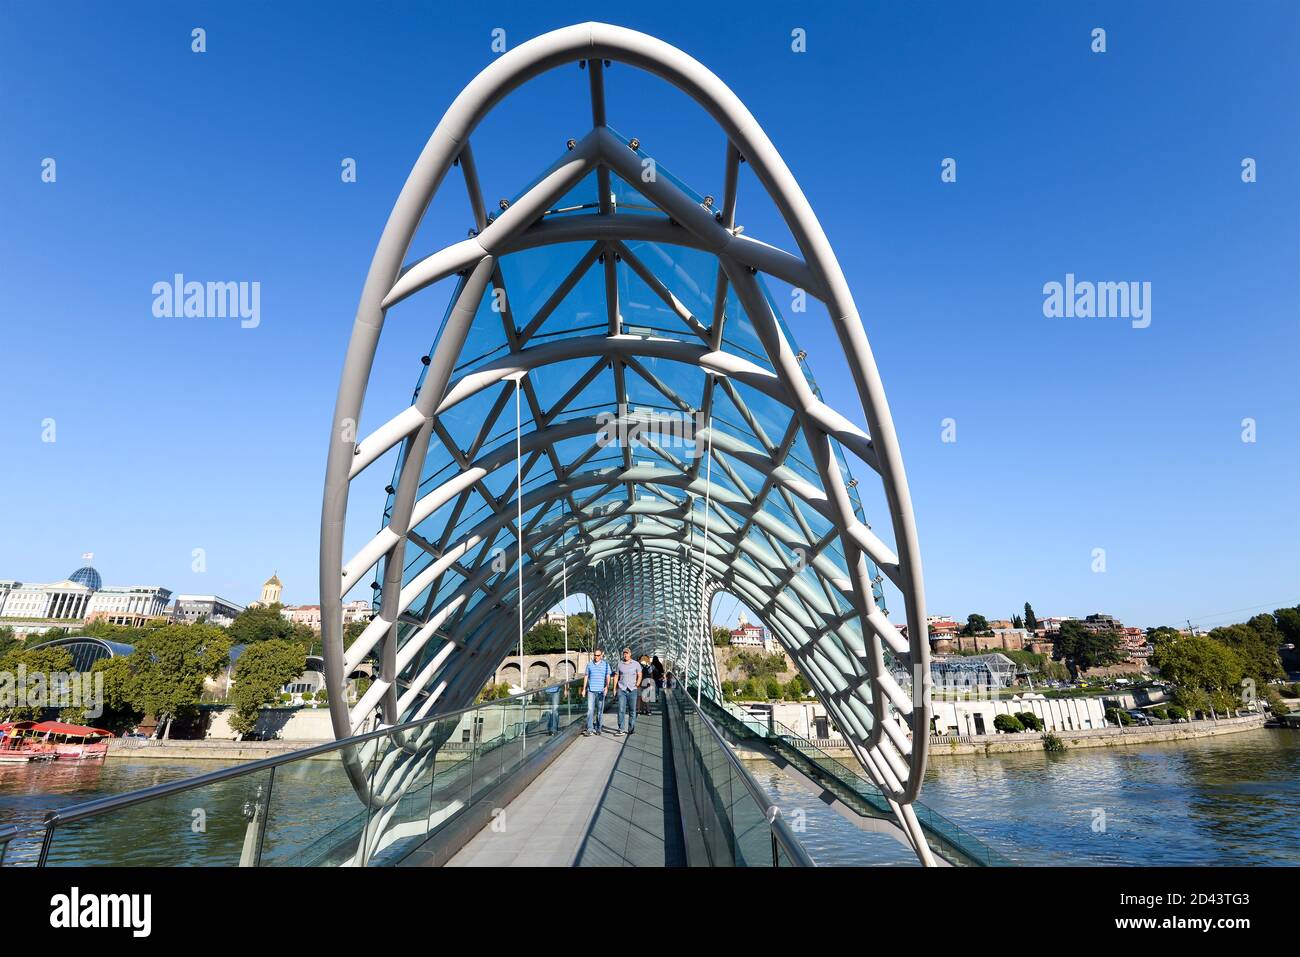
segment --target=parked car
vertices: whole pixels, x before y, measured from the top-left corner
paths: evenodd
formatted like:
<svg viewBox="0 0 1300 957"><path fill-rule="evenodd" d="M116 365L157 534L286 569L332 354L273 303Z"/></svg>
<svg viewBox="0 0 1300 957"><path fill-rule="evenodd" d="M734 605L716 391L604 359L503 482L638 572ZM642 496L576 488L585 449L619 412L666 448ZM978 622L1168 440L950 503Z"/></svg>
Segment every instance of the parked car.
<svg viewBox="0 0 1300 957"><path fill-rule="evenodd" d="M1139 724L1150 726L1152 722L1150 715L1144 711L1135 709L1127 712L1134 721Z"/></svg>

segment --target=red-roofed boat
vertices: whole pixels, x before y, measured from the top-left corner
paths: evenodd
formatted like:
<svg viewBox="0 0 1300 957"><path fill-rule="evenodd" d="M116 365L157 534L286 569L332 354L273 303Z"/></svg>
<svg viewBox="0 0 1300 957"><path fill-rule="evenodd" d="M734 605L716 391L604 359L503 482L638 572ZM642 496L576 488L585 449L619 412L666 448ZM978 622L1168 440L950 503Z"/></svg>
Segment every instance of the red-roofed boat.
<svg viewBox="0 0 1300 957"><path fill-rule="evenodd" d="M20 763L57 759L57 753L54 747L36 737L31 736L30 732L35 727L35 723L30 721L0 723L0 763Z"/></svg>
<svg viewBox="0 0 1300 957"><path fill-rule="evenodd" d="M111 731L56 721L47 721L34 724L30 730L45 746L53 748L57 759L103 758L106 754L108 749L108 740L113 736Z"/></svg>

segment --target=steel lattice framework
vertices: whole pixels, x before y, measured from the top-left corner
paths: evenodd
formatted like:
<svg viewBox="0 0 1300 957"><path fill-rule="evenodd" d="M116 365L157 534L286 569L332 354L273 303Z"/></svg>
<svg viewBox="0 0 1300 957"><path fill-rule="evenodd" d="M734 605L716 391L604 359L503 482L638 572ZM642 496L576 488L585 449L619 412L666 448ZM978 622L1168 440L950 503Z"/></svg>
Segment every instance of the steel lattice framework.
<svg viewBox="0 0 1300 957"><path fill-rule="evenodd" d="M930 856L910 805L922 785L928 736L928 645L919 549L900 452L876 365L842 271L811 208L774 146L735 95L700 63L658 39L593 22L557 30L514 48L481 72L456 98L427 143L395 204L368 273L349 344L330 440L322 519L320 579L323 636L334 731L346 738L377 717L391 723L468 705L517 641L521 577L524 621L532 622L560 599L563 584L592 598L603 646L656 652L690 675L710 695L717 689L705 618L712 594L729 591L757 610L819 696L927 862ZM586 70L593 124L521 195L489 214L479 183L469 135L511 90L545 71L575 62ZM607 124L603 75L611 61L638 67L684 90L715 120L726 138L722 194L717 200L696 194ZM357 428L387 310L444 280L455 288L411 403L358 442ZM870 434L825 404L763 281L766 274L823 302L852 372ZM381 528L354 556L344 555L344 524L351 480L393 448L398 457ZM405 264L422 216L450 170L459 166L474 222L470 237ZM784 251L742 234L735 217L740 164L747 163L787 224L798 250ZM844 450L879 475L896 545L888 546L866 522ZM376 617L349 649L342 646L341 599L373 574ZM378 678L354 707L345 702L345 679L368 654L378 659ZM885 579L902 593L908 627L904 636L883 611Z"/></svg>

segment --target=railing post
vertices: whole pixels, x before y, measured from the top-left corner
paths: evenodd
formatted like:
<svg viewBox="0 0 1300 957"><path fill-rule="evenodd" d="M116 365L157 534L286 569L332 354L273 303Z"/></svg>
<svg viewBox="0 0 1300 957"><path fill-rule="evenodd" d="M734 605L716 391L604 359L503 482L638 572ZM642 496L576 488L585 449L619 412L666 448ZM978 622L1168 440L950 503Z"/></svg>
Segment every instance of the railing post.
<svg viewBox="0 0 1300 957"><path fill-rule="evenodd" d="M259 785L253 799L244 803L242 807L242 812L247 824L239 862L239 867L259 867L260 863L265 828L266 808L269 804L270 786L274 773L273 767L266 788ZM262 799L265 790L267 800Z"/></svg>
<svg viewBox="0 0 1300 957"><path fill-rule="evenodd" d="M46 814L45 825L45 831L42 837L42 841L37 866L42 868L46 866L48 856L52 842L54 830L57 823L58 811L53 811Z"/></svg>

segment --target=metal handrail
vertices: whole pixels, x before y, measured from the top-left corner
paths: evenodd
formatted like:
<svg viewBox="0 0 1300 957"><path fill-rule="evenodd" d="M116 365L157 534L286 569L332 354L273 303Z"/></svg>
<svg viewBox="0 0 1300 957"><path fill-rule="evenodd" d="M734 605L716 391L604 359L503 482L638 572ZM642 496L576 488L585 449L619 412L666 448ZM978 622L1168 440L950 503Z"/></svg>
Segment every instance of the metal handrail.
<svg viewBox="0 0 1300 957"><path fill-rule="evenodd" d="M70 807L47 812L43 822L48 835L51 828L108 811L131 806L159 797L182 792L263 771L296 761L310 758L426 726L430 724L544 692L546 687L557 687L554 683L513 695L397 725L384 727L348 738L264 758L234 767L221 769L194 777L175 780L128 793L110 796ZM575 678L558 683L559 687L578 684L582 679Z"/></svg>
<svg viewBox="0 0 1300 957"><path fill-rule="evenodd" d="M827 754L809 739L769 715L770 726L748 714L743 718L730 712L726 707L714 705L722 714L727 715L764 740L787 744L795 754L801 755L814 766L857 794L864 800L878 799L884 811L889 806L878 786L868 780L851 767ZM978 864L997 866L1012 865L1010 861L983 841L943 815L916 800L912 805L923 812L919 817L923 828L928 834L950 846L963 857ZM824 761L809 756L799 743L820 754ZM942 825L942 829L934 825L936 821Z"/></svg>
<svg viewBox="0 0 1300 957"><path fill-rule="evenodd" d="M815 863L790 829L779 808L764 789L758 783L735 754L715 724L701 709L697 708L695 712L725 754L733 771L737 772L757 805L763 810L774 839L796 867L815 867ZM673 699L672 688L668 690L669 697ZM681 703L674 700L679 708Z"/></svg>

